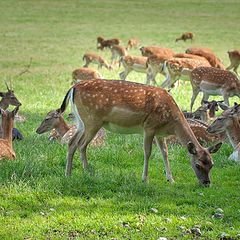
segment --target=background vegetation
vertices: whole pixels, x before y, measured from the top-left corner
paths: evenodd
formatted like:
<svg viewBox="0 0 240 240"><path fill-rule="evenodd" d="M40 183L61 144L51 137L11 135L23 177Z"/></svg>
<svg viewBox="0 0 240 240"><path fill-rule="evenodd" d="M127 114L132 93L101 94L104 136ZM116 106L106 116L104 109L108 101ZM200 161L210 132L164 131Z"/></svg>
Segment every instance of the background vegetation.
<svg viewBox="0 0 240 240"><path fill-rule="evenodd" d="M195 235L185 232L197 225L201 229L202 239L219 239L223 232L236 239L240 231L240 197L239 176L240 166L227 159L233 149L227 142L214 157L215 164L212 173L212 188L200 188L190 165L186 150L178 146L169 146L169 158L176 183L172 185L166 182L162 157L157 148L154 147L150 165L150 180L148 184L141 183L141 175L143 164L142 137L137 135L120 135L107 133L107 140L104 146L99 148L89 147L88 154L91 167L90 172L84 172L76 153L73 174L69 179L64 178L65 159L67 148L56 143L50 143L45 135L36 135L35 130L47 112L59 107L65 94L70 86L72 70L83 65L82 57L85 52L96 52L96 38L100 35L108 38L119 37L125 45L130 37L138 37L143 45L159 45L172 48L176 52L183 52L189 45L210 47L228 66L227 50L239 47L239 39L240 1L179 1L133 0L129 1L99 0L84 1L68 0L55 1L9 0L0 2L0 91L5 90L4 80L12 79L16 94L22 103L20 113L27 117L27 122L16 125L26 137L23 141L13 143L17 156L16 161L0 161L0 239L157 239L162 236L171 239L191 239ZM172 92L181 109L189 109L191 93L191 86L187 83L176 88ZM196 36L194 43L175 42L175 38L185 31L193 31ZM102 68L101 72L106 78L119 79L120 68L110 72ZM145 82L145 74L131 73L127 79L131 81ZM17 77L31 57L33 62L29 73ZM224 211L224 216L221 220L212 217L219 207ZM98 52L110 61L110 51ZM138 50L132 50L131 54L140 54ZM195 107L200 103L199 97Z"/></svg>

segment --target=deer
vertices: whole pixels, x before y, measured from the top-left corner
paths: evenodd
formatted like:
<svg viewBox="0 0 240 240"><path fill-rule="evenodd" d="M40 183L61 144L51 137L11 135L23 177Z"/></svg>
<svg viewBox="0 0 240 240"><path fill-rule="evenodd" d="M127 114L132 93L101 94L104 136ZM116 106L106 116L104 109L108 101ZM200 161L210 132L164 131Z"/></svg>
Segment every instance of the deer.
<svg viewBox="0 0 240 240"><path fill-rule="evenodd" d="M234 69L233 70L237 75L239 78L239 74L238 74L237 70L240 64L240 51L238 50L231 50L233 51L228 51L229 58L230 62L230 65L225 69L228 70Z"/></svg>
<svg viewBox="0 0 240 240"><path fill-rule="evenodd" d="M14 160L16 157L12 144L12 131L14 123L14 118L17 113L19 109L19 106L17 106L13 111L3 110L4 109L0 108L0 117L1 123L3 130L3 136L4 137L0 138L0 160L5 159Z"/></svg>
<svg viewBox="0 0 240 240"><path fill-rule="evenodd" d="M97 49L103 50L105 48L109 48L113 46L114 45L119 45L121 41L119 40L121 39L115 38L106 40L102 37L98 37L97 40Z"/></svg>
<svg viewBox="0 0 240 240"><path fill-rule="evenodd" d="M142 73L146 73L147 69L147 64L146 66L147 58L148 57L136 56L127 55L120 58L119 65L121 65L124 67L124 71L119 74L120 78L120 79L125 80L128 75L131 71L142 72Z"/></svg>
<svg viewBox="0 0 240 240"><path fill-rule="evenodd" d="M102 68L103 67L104 67L109 70L112 70L112 68L107 62L104 58L97 54L93 53L85 53L83 57L83 61L85 61L86 62L84 66L83 67L87 68L91 62L92 63L93 63L98 65L98 69Z"/></svg>
<svg viewBox="0 0 240 240"><path fill-rule="evenodd" d="M80 67L82 68L75 69L72 73L72 84L74 84L82 80L98 79L102 79L103 77L97 70L90 68Z"/></svg>
<svg viewBox="0 0 240 240"><path fill-rule="evenodd" d="M210 171L213 165L213 161L210 154L215 152L220 148L222 143L218 143L213 146L208 148L204 148L200 145L179 108L171 95L165 89L132 82L117 80L90 80L88 81L83 81L71 87L65 96L60 108L62 113L64 113L70 101L75 116L77 120L77 130L75 134L71 139L68 145L67 162L65 175L70 177L72 169L73 157L75 152L78 148L80 152L80 156L83 164L83 168L86 169L88 165L86 150L88 145L101 127L113 132L125 134L143 134L144 138L144 164L142 180L147 182L148 176L148 172L149 158L151 154L153 138L161 150L164 160L167 180L173 182L168 160L168 152L165 137L172 135L176 135L182 144L187 148L190 155L193 169L200 183L208 187L210 183Z"/></svg>
<svg viewBox="0 0 240 240"><path fill-rule="evenodd" d="M129 50L133 48L133 47L137 48L139 46L140 42L139 40L135 38L131 38L130 40L129 38L126 49Z"/></svg>
<svg viewBox="0 0 240 240"><path fill-rule="evenodd" d="M206 130L210 133L221 133L225 131L231 144L234 149L234 152L230 155L229 159L231 159L240 162L240 154L239 156L240 150L240 144L239 146L240 140L240 104L234 103L234 107L226 109L222 114L222 115L215 120Z"/></svg>
<svg viewBox="0 0 240 240"><path fill-rule="evenodd" d="M229 71L211 67L198 67L189 72L190 80L192 88L192 94L190 107L191 112L196 98L200 92L203 92L203 96L202 101L207 101L210 95L218 95L223 96L225 105L229 106L229 97L236 96L240 97L240 82L235 74Z"/></svg>
<svg viewBox="0 0 240 240"><path fill-rule="evenodd" d="M77 129L76 125L73 125L69 126L65 121L59 109L55 110L53 110L47 113L47 114L44 119L41 123L39 127L37 128L36 133L41 134L51 131L49 138L49 140L53 141L54 140L60 140L61 144L67 144L77 130ZM105 133L103 129L100 129L100 130L94 139L93 138L92 145L95 146L100 146L104 143L105 139Z"/></svg>
<svg viewBox="0 0 240 240"><path fill-rule="evenodd" d="M192 43L194 35L192 32L185 32L187 33L183 33L178 39L177 37L175 41L177 42L181 40L184 40L182 41L186 42L186 40L190 39Z"/></svg>
<svg viewBox="0 0 240 240"><path fill-rule="evenodd" d="M167 58L172 58L174 56L174 52L169 48L165 48L156 46L149 46L147 47L142 47L139 49L141 52L142 56L148 57L152 55L158 54Z"/></svg>
<svg viewBox="0 0 240 240"><path fill-rule="evenodd" d="M191 54L201 56L207 59L211 66L217 68L222 69L224 70L225 68L220 59L214 54L212 50L208 48L198 47L194 47L192 48L188 48L186 51L187 54Z"/></svg>
<svg viewBox="0 0 240 240"><path fill-rule="evenodd" d="M114 46L110 47L111 53L112 54L111 59L111 66L116 65L120 58L124 56L127 56L128 54L127 50L123 47L119 45L112 45Z"/></svg>

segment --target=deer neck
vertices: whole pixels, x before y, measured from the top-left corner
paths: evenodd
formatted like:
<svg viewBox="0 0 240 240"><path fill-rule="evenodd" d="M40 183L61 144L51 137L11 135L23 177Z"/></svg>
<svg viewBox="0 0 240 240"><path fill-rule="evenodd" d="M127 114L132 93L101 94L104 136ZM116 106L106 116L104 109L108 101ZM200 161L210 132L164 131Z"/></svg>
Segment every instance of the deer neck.
<svg viewBox="0 0 240 240"><path fill-rule="evenodd" d="M6 110L9 106L10 105L6 102L8 101L6 101L2 98L0 101L0 108L3 108L1 109Z"/></svg>
<svg viewBox="0 0 240 240"><path fill-rule="evenodd" d="M234 122L232 126L227 128L226 131L228 137L232 146L235 148L238 144L240 141L240 122L238 120L234 120Z"/></svg>
<svg viewBox="0 0 240 240"><path fill-rule="evenodd" d="M3 135L3 139L7 140L9 143L12 148L12 133L13 125L13 121L7 122L4 121L2 124Z"/></svg>
<svg viewBox="0 0 240 240"><path fill-rule="evenodd" d="M191 142L195 145L196 149L200 149L202 148L195 136L189 125L183 115L183 113L181 117L179 113L179 115L176 120L175 127L175 134L183 146L187 146L188 143Z"/></svg>
<svg viewBox="0 0 240 240"><path fill-rule="evenodd" d="M60 122L55 128L55 129L60 136L63 137L68 130L70 129L66 122L65 122L63 118L59 118Z"/></svg>

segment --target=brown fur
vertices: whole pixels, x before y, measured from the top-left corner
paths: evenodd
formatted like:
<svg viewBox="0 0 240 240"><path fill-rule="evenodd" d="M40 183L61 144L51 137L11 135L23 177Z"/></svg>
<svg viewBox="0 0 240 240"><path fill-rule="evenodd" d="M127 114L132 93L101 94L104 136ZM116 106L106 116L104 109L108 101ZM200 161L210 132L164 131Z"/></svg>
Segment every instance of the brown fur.
<svg viewBox="0 0 240 240"><path fill-rule="evenodd" d="M111 70L111 67L104 58L99 55L95 53L86 53L85 55L84 53L83 60L86 62L84 66L82 67L88 67L90 63L94 63L98 65L98 68L100 68L104 67L108 69L109 70Z"/></svg>
<svg viewBox="0 0 240 240"><path fill-rule="evenodd" d="M142 54L142 56L149 57L153 55L157 55L156 54L163 56L167 58L170 58L174 56L174 52L171 49L167 48L160 47L156 46L150 46L146 47L141 47L140 50Z"/></svg>
<svg viewBox="0 0 240 240"><path fill-rule="evenodd" d="M139 40L135 38L131 38L130 40L129 38L126 49L129 50L133 48L133 47L137 48L139 46L140 42Z"/></svg>
<svg viewBox="0 0 240 240"><path fill-rule="evenodd" d="M124 56L128 55L127 51L123 46L117 45L115 45L110 48L111 50L111 55L112 53L111 60L111 64L112 66L117 64L118 61L119 63L119 59Z"/></svg>
<svg viewBox="0 0 240 240"><path fill-rule="evenodd" d="M103 50L105 48L109 48L115 45L119 45L121 41L119 41L121 40L117 38L109 39L106 40L102 37L98 37L97 40L97 49Z"/></svg>
<svg viewBox="0 0 240 240"><path fill-rule="evenodd" d="M176 41L177 42L181 40L185 41L184 42L189 39L192 41L193 41L194 34L191 32L188 32L184 33L180 36L182 37L176 38L175 42Z"/></svg>
<svg viewBox="0 0 240 240"><path fill-rule="evenodd" d="M229 58L230 62L230 65L225 69L227 70L231 70L232 68L234 72L239 76L237 71L240 64L240 51L238 50L234 50L232 51L228 51Z"/></svg>
<svg viewBox="0 0 240 240"><path fill-rule="evenodd" d="M82 68L75 69L72 73L72 77L73 81L72 84L73 84L81 80L99 79L103 78L102 76L97 70L89 68L82 67Z"/></svg>

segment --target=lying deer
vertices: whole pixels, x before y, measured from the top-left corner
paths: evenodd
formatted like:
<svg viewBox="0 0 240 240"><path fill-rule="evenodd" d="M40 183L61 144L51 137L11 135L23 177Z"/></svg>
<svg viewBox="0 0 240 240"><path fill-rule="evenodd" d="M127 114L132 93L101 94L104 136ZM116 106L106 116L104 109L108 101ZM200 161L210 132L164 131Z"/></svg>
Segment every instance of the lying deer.
<svg viewBox="0 0 240 240"><path fill-rule="evenodd" d="M108 69L109 70L113 69L112 68L103 57L99 56L98 54L92 53L85 53L83 57L83 61L86 61L85 65L82 67L88 67L90 63L93 63L98 65L98 69L104 67Z"/></svg>
<svg viewBox="0 0 240 240"><path fill-rule="evenodd" d="M210 133L220 133L224 131L226 131L229 140L234 149L234 151L229 158L236 161L240 161L240 154L239 156L240 150L240 144L239 146L240 140L240 104L235 104L233 108L224 111L221 116L216 119L208 128L207 131Z"/></svg>
<svg viewBox="0 0 240 240"><path fill-rule="evenodd" d="M124 81L114 80L91 80L87 81L83 81L72 87L67 93L61 106L61 113L65 111L70 100L77 122L77 132L70 141L68 147L66 172L66 176L70 176L72 168L73 156L77 148L79 149L84 169L88 167L86 152L89 143L102 126L112 132L127 134L132 134L136 133L144 135L144 167L142 180L146 182L148 175L148 163L151 153L153 138L154 138L162 152L166 170L167 179L172 182L173 180L169 166L167 148L165 137L172 135L176 135L182 144L187 148L192 160L192 166L199 181L207 187L210 183L209 173L213 165L213 162L210 153L216 152L220 148L221 143L215 145L207 149L202 147L197 140L182 113L172 97L166 90L159 88L141 84Z"/></svg>
<svg viewBox="0 0 240 240"><path fill-rule="evenodd" d="M133 48L133 47L137 48L138 47L140 43L138 39L135 38L131 38L130 40L129 38L126 49L129 50Z"/></svg>
<svg viewBox="0 0 240 240"><path fill-rule="evenodd" d="M232 51L228 51L229 58L230 62L230 66L226 68L226 70L230 70L233 69L233 70L239 77L237 70L240 64L240 51L238 50L234 50Z"/></svg>
<svg viewBox="0 0 240 240"><path fill-rule="evenodd" d="M82 68L75 69L72 73L72 84L79 82L81 80L99 79L102 79L103 78L101 74L96 70L95 69L82 67Z"/></svg>
<svg viewBox="0 0 240 240"><path fill-rule="evenodd" d="M207 48L199 47L194 47L192 48L188 48L186 51L187 54L192 54L200 56L206 58L212 67L220 68L221 69L225 69L225 68L220 59L213 53L211 49Z"/></svg>
<svg viewBox="0 0 240 240"><path fill-rule="evenodd" d="M36 131L38 134L42 134L46 132L51 131L51 133L49 137L50 140L60 140L62 144L67 144L75 133L76 133L77 129L76 125L69 126L65 121L62 115L59 110L51 110L46 116ZM98 146L99 146L103 144L105 140L105 133L103 129L100 129L100 130L93 140L91 145Z"/></svg>
<svg viewBox="0 0 240 240"><path fill-rule="evenodd" d="M120 58L119 65L123 64L121 65L124 67L124 71L119 74L120 78L123 80L125 80L128 75L131 71L142 72L142 73L146 73L147 69L146 63L147 61L147 57L137 56L132 56L128 55Z"/></svg>
<svg viewBox="0 0 240 240"><path fill-rule="evenodd" d="M16 158L16 155L13 149L12 142L12 131L14 123L14 118L17 113L19 109L19 106L18 106L12 111L6 111L0 108L1 126L2 124L3 132L3 136L0 140L0 159L6 158L7 159L12 160Z"/></svg>
<svg viewBox="0 0 240 240"><path fill-rule="evenodd" d="M111 57L111 66L116 65L119 61L121 57L126 56L128 55L127 50L123 47L119 45L115 45L110 48L112 56Z"/></svg>
<svg viewBox="0 0 240 240"><path fill-rule="evenodd" d="M165 48L156 46L149 46L147 47L141 47L140 50L142 54L142 56L149 57L153 55L154 55L158 54L167 58L168 59L173 57L174 56L174 52L169 48Z"/></svg>
<svg viewBox="0 0 240 240"><path fill-rule="evenodd" d="M193 70L189 73L190 75L190 80L192 87L192 95L190 108L192 112L192 110L195 100L199 93L199 92L203 92L202 102L208 100L210 95L218 95L223 96L225 104L229 106L229 97L236 96L240 97L240 82L236 76L236 75L226 70L222 70L217 68L207 67L198 67Z"/></svg>
<svg viewBox="0 0 240 240"><path fill-rule="evenodd" d="M109 48L115 45L119 45L121 41L119 40L121 39L115 38L106 40L102 37L98 37L97 40L97 49L103 50L105 48Z"/></svg>
<svg viewBox="0 0 240 240"><path fill-rule="evenodd" d="M193 38L194 36L192 32L187 32L185 33L184 33L180 36L182 37L176 38L175 42L176 41L177 42L181 40L184 40L182 41L186 42L186 40L191 39L189 40L193 41Z"/></svg>

